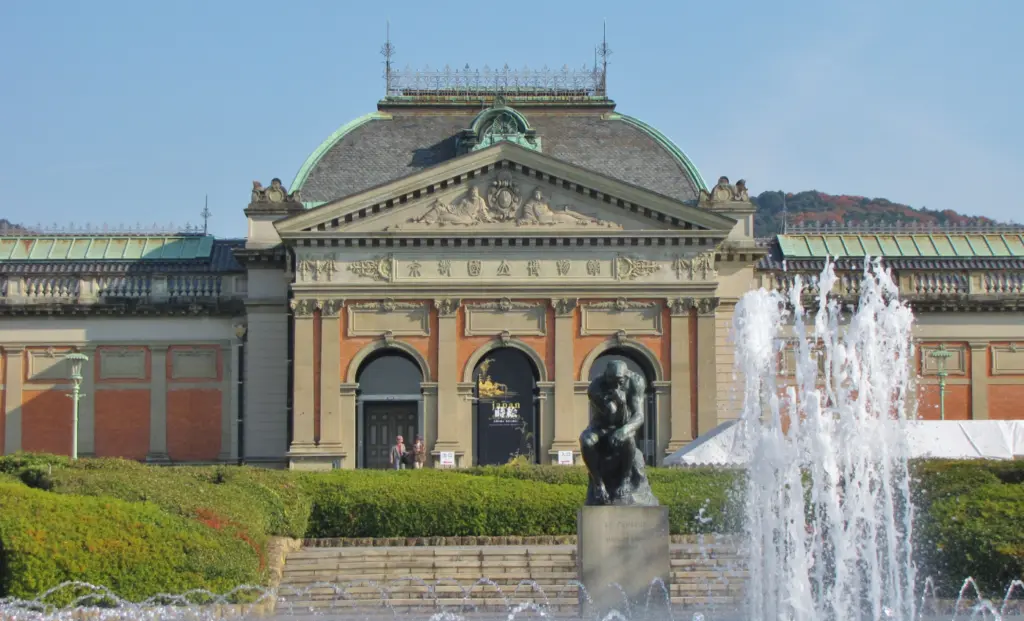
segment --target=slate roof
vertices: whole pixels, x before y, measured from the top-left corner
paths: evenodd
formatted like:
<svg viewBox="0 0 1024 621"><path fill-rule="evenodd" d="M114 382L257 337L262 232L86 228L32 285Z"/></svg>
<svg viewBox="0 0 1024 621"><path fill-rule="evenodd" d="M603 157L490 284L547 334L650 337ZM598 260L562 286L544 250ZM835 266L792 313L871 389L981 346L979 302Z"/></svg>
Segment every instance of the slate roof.
<svg viewBox="0 0 1024 621"><path fill-rule="evenodd" d="M86 274L173 273L226 273L243 272L244 268L235 258L233 252L236 248L244 247L245 240L233 239L210 239L210 248L206 256L195 256L185 259L140 258L122 259L90 258L72 259L44 258L40 259L6 258L0 259L0 274L13 275L56 274ZM27 242L29 238L21 238Z"/></svg>
<svg viewBox="0 0 1024 621"><path fill-rule="evenodd" d="M390 119L375 118L354 128L327 150L309 172L300 188L303 202L320 203L337 199L375 187L420 171L456 157L456 135L471 125L476 113L404 114L396 111ZM687 172L676 156L649 132L618 116L591 112L543 113L536 111L522 111L541 139L544 153L567 162L681 201L696 201L701 183Z"/></svg>

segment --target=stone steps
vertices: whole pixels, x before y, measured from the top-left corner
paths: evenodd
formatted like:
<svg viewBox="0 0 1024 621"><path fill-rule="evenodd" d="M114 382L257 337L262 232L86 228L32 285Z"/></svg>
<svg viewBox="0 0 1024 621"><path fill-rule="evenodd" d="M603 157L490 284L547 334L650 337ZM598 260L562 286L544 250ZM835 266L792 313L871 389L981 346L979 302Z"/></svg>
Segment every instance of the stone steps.
<svg viewBox="0 0 1024 621"><path fill-rule="evenodd" d="M358 548L354 547L307 547L288 554L279 589L280 610L297 612L358 607L368 609L379 607L386 610L439 609L505 610L514 605L531 604L553 610L577 610L581 591L572 583L577 580L576 547L569 545L534 546L409 546ZM669 595L673 606L736 605L747 577L735 547L721 542L702 546L682 544L672 545Z"/></svg>

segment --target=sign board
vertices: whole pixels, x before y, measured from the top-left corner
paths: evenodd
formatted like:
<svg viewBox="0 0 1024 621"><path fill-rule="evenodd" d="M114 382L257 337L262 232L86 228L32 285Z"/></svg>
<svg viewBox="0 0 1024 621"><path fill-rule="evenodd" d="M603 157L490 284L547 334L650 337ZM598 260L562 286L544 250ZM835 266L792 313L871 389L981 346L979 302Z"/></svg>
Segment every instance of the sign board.
<svg viewBox="0 0 1024 621"><path fill-rule="evenodd" d="M568 451L558 451L558 465L567 465L569 466L574 465L574 454L572 450Z"/></svg>
<svg viewBox="0 0 1024 621"><path fill-rule="evenodd" d="M455 453L448 451L443 451L439 453L440 462L440 466L444 468L451 468L455 467Z"/></svg>
<svg viewBox="0 0 1024 621"><path fill-rule="evenodd" d="M532 363L524 353L514 348L499 348L491 352L478 364L474 373L477 402L475 408L477 439L477 465L504 465L517 458L524 458L531 463L536 462L535 378Z"/></svg>

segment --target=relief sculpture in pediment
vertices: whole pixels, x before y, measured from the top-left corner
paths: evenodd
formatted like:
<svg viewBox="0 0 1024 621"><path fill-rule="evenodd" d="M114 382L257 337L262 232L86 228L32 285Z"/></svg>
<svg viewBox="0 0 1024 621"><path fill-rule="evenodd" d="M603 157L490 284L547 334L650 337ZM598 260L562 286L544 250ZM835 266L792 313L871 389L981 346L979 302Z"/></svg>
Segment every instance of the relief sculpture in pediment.
<svg viewBox="0 0 1024 621"><path fill-rule="evenodd" d="M530 227L571 226L591 226L618 229L624 228L617 223L605 221L576 211L567 206L552 208L539 187L534 190L531 197L524 202L518 186L509 176L500 176L491 183L485 198L478 185L469 186L464 194L449 202L444 198L437 198L426 212L420 216L408 219L401 225L388 227L388 229L430 228L447 226L476 227L483 225Z"/></svg>

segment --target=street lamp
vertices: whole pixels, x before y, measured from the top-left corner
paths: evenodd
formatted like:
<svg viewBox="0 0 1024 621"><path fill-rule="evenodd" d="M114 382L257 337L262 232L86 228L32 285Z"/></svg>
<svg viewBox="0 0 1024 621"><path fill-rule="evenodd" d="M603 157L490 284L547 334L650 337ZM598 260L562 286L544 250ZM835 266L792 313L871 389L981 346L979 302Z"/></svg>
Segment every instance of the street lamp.
<svg viewBox="0 0 1024 621"><path fill-rule="evenodd" d="M73 420L71 458L76 461L78 457L78 437L79 415L79 401L85 395L80 391L82 380L82 371L83 363L89 360L88 356L81 353L75 352L67 355L66 358L70 363L71 367L71 378L73 385L73 392L68 396L73 399Z"/></svg>
<svg viewBox="0 0 1024 621"><path fill-rule="evenodd" d="M953 355L953 352L947 350L945 343L940 343L937 349L928 354L936 361L937 369L936 374L938 378L940 406L940 420L945 420L944 401L945 394L946 378L948 374L946 366L947 359Z"/></svg>

